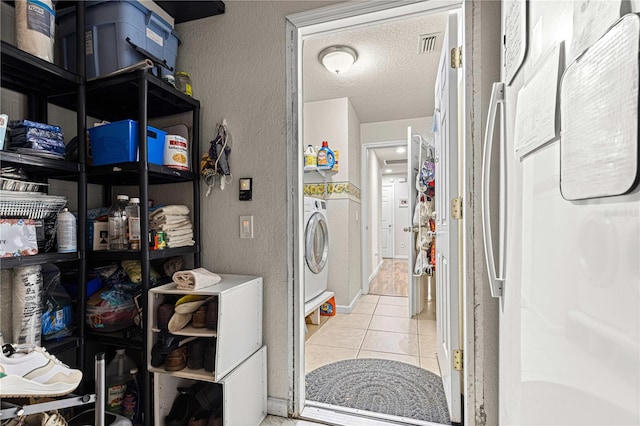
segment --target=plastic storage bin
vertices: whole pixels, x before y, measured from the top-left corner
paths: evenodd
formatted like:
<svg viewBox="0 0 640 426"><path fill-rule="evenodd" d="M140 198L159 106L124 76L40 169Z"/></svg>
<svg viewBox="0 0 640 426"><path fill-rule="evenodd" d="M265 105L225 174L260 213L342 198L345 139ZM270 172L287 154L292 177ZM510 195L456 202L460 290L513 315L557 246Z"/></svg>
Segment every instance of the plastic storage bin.
<svg viewBox="0 0 640 426"><path fill-rule="evenodd" d="M138 161L138 125L136 121L130 120L124 120L95 127L89 129L90 143L92 155L92 164L96 166L125 162ZM148 162L155 164L162 165L163 163L164 145L167 132L148 126L147 130Z"/></svg>
<svg viewBox="0 0 640 426"><path fill-rule="evenodd" d="M86 16L85 35L86 79L102 76L139 62L146 58L157 59L166 63L172 70L163 68L162 75L175 73L175 68L178 46L180 42L178 35L169 23L157 14L146 7L141 1L88 1L85 5ZM75 28L75 7L60 10L57 14L60 54L63 66L71 71L76 73Z"/></svg>

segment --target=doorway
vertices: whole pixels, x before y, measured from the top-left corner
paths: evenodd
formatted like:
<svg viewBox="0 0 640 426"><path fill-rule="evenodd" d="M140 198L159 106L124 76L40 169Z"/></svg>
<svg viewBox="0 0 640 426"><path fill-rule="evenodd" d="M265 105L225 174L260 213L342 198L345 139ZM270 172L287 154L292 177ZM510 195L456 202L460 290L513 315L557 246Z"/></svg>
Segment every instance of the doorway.
<svg viewBox="0 0 640 426"><path fill-rule="evenodd" d="M293 50L301 57L303 56L303 40L305 36L315 34L326 33L340 29L368 26L380 23L386 18L401 19L417 14L429 12L433 13L433 3L422 2L418 3L410 2L402 2L402 6L368 5L364 13L362 9L355 13L347 7L340 9L332 19L326 19L322 17L321 9L317 14L309 14L299 20L295 17L291 20L295 25L290 25L290 32ZM304 374L300 374L305 370L298 368L294 387L295 391L294 412L301 412L304 405ZM302 124L304 92L299 98L295 89L289 94L294 98L298 98L298 105L291 112L295 128L294 133L300 135L304 133ZM303 365L304 355L302 348L304 347L303 324L299 324L293 328L299 330L296 339L298 350L294 351L294 365ZM459 3L449 2L448 4L438 3L436 11L445 11L457 6L459 7ZM290 62L296 76L291 80L298 81L303 77L300 71L301 65L295 65ZM299 172L297 181L298 197L302 196L303 181ZM292 164L299 164L294 151L292 157ZM294 312L301 313L301 306L294 307ZM301 265L294 260L294 266L299 271ZM297 285L293 293L301 292ZM298 240L298 253L302 248ZM300 146L297 146L298 152L302 151ZM295 314L297 319L303 316ZM332 416L338 415L333 410ZM331 417L335 423L335 417Z"/></svg>

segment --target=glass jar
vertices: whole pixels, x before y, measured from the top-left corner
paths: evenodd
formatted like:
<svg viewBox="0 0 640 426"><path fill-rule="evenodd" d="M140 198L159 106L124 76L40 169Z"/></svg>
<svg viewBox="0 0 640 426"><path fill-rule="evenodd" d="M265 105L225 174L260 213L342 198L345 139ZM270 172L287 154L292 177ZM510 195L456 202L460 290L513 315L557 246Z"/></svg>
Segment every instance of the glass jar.
<svg viewBox="0 0 640 426"><path fill-rule="evenodd" d="M182 71L175 74L175 84L177 89L189 96L193 96L192 91L192 86L190 77L188 73Z"/></svg>

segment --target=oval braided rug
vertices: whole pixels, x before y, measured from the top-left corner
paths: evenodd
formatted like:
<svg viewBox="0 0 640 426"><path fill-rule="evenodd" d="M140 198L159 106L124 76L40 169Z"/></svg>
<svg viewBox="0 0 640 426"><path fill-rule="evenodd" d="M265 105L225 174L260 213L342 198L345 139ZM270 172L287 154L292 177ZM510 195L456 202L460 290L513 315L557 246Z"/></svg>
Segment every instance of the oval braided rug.
<svg viewBox="0 0 640 426"><path fill-rule="evenodd" d="M334 405L443 424L450 424L450 419L441 378L430 371L397 361L378 359L351 359L336 362L317 368L306 375L306 396L308 400Z"/></svg>

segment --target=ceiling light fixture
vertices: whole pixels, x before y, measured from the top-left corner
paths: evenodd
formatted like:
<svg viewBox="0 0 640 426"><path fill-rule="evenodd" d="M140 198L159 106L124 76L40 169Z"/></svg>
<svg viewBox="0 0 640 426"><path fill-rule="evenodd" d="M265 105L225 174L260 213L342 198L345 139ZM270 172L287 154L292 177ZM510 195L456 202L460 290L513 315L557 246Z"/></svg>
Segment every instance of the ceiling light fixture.
<svg viewBox="0 0 640 426"><path fill-rule="evenodd" d="M345 46L330 46L321 51L318 57L319 60L328 71L339 75L347 71L356 61L358 57L357 52L352 48Z"/></svg>
<svg viewBox="0 0 640 426"><path fill-rule="evenodd" d="M392 169L385 169L385 173L392 173Z"/></svg>
<svg viewBox="0 0 640 426"><path fill-rule="evenodd" d="M403 153L407 150L403 147L400 147L396 149L396 153Z"/></svg>

